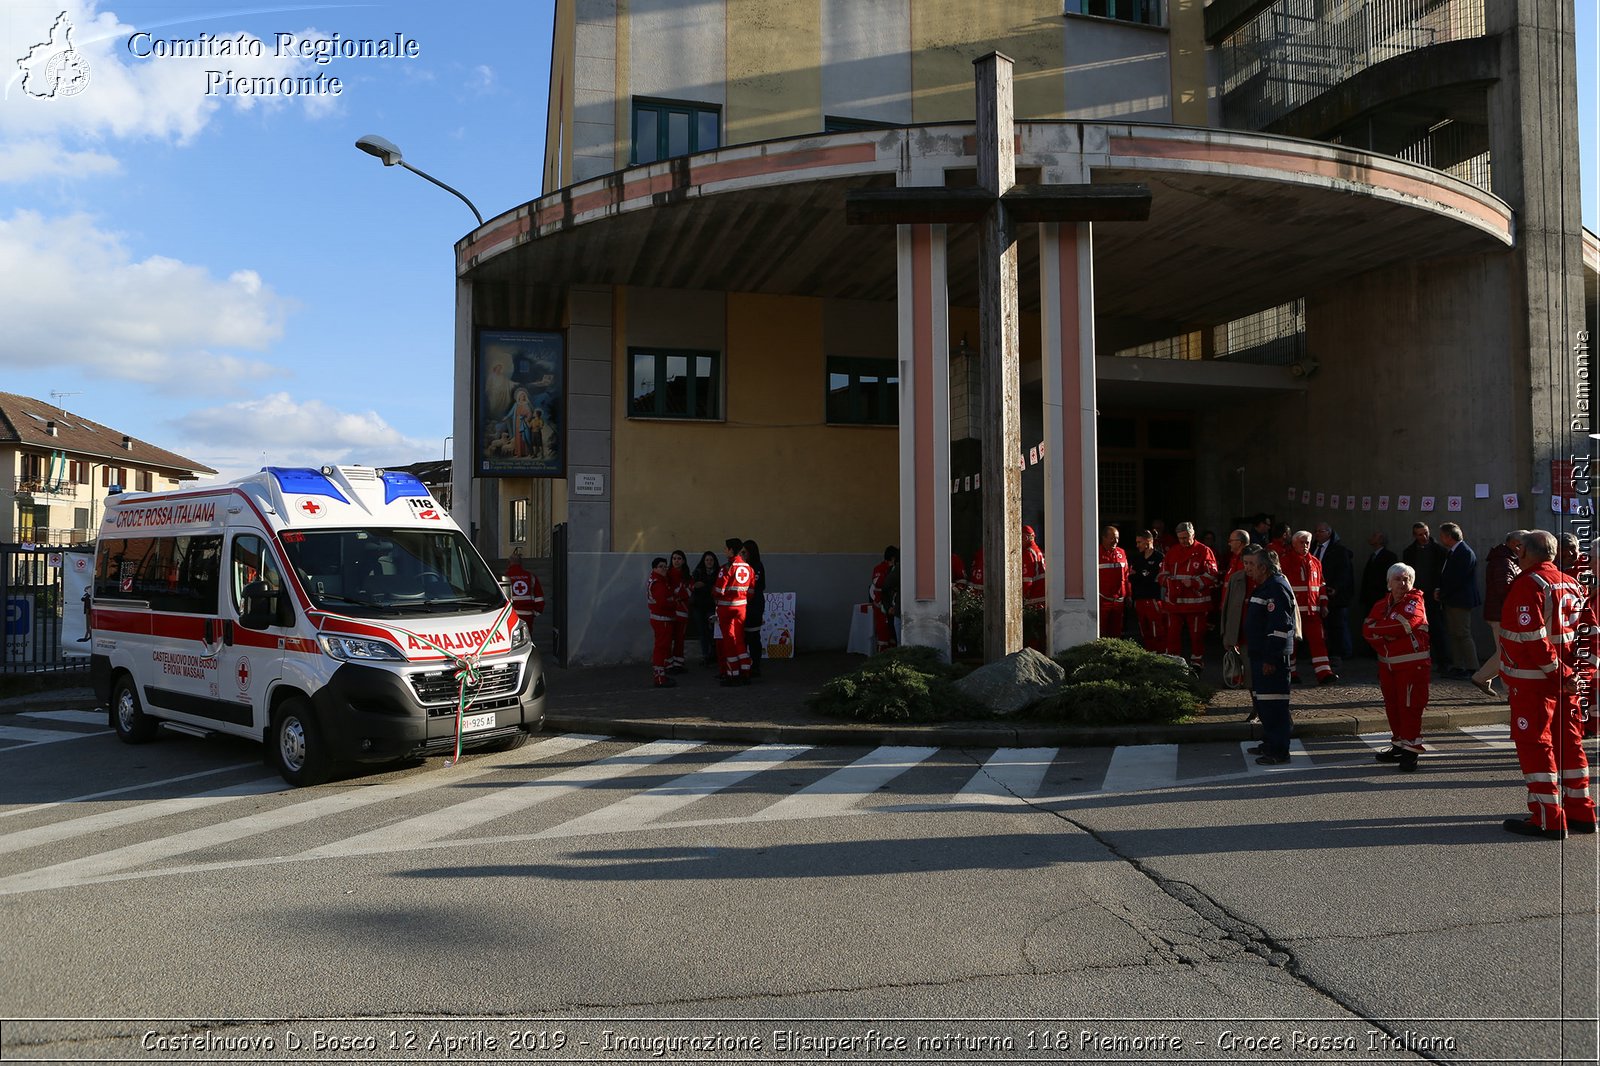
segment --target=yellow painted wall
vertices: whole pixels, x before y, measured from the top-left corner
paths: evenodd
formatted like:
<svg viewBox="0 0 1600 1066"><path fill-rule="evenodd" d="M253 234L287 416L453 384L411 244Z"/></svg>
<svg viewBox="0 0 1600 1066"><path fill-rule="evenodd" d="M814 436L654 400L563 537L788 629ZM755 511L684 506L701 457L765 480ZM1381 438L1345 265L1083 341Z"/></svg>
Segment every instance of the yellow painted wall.
<svg viewBox="0 0 1600 1066"><path fill-rule="evenodd" d="M1195 126L1208 126L1208 101L1209 83L1205 49L1204 0L1168 0L1172 94L1172 123Z"/></svg>
<svg viewBox="0 0 1600 1066"><path fill-rule="evenodd" d="M572 163L572 113L574 94L574 60L576 44L575 14L576 0L558 0L553 34L550 85L548 91L546 137L542 192L547 193L570 183Z"/></svg>
<svg viewBox="0 0 1600 1066"><path fill-rule="evenodd" d="M821 0L743 0L730 6L726 32L727 100L724 118L724 142L736 144L820 131L823 127L821 77Z"/></svg>
<svg viewBox="0 0 1600 1066"><path fill-rule="evenodd" d="M913 116L914 122L970 121L975 112L973 60L994 50L1014 60L1014 108L1016 118L1064 118L1065 87L1062 51L1063 30L1060 0L1007 0L1003 4L984 0L914 0L911 13Z"/></svg>
<svg viewBox="0 0 1600 1066"><path fill-rule="evenodd" d="M897 428L825 426L825 355L822 337L822 301L815 299L728 293L726 300L725 422L636 421L627 417L626 341L617 341L614 375L613 551L663 553L680 546L693 556L707 549L719 550L730 534L758 540L764 552L877 552L898 538L898 435Z"/></svg>

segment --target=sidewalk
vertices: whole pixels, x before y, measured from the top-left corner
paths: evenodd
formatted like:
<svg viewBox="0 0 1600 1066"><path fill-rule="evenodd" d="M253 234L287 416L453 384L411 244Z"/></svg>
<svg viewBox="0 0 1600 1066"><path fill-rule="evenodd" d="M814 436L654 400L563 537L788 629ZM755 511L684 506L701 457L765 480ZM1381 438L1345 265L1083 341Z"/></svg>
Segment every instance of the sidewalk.
<svg viewBox="0 0 1600 1066"><path fill-rule="evenodd" d="M1247 691L1221 689L1219 665L1212 662L1205 679L1218 690L1206 714L1189 723L1104 727L1056 727L1028 721L985 720L924 725L860 724L814 714L804 703L823 683L858 666L864 658L842 652L812 652L791 660L763 660L763 677L748 686L722 688L712 668L693 664L672 689L654 689L648 664L575 668L547 667L547 730L670 739L870 746L889 744L989 747L1099 746L1260 739L1259 723L1245 722L1251 705ZM1296 737L1388 732L1373 659L1357 658L1344 664L1339 685L1295 685L1292 700ZM1487 698L1467 681L1434 678L1423 737L1461 726L1506 724L1507 704ZM39 709L93 708L96 701L86 685L0 700L0 714Z"/></svg>

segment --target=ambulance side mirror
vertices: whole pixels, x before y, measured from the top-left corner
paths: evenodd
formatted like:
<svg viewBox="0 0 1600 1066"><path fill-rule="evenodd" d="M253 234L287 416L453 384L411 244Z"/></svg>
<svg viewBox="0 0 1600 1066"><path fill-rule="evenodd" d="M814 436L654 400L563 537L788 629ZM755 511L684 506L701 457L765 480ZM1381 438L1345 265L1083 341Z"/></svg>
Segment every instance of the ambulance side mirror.
<svg viewBox="0 0 1600 1066"><path fill-rule="evenodd" d="M281 592L273 590L266 582L260 580L248 583L242 591L244 607L240 617L240 625L253 630L263 630L274 624L279 624L279 604L281 597Z"/></svg>

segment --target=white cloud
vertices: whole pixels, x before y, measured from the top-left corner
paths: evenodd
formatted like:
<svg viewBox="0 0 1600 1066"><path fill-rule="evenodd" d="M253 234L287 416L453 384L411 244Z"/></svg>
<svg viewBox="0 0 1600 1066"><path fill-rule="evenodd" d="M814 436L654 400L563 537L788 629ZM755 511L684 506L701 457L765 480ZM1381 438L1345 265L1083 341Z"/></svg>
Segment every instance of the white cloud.
<svg viewBox="0 0 1600 1066"><path fill-rule="evenodd" d="M495 86L495 72L487 65L480 64L474 66L471 70L468 82L468 88L481 94L491 92Z"/></svg>
<svg viewBox="0 0 1600 1066"><path fill-rule="evenodd" d="M259 398L189 412L171 422L174 432L196 443L174 450L199 457L219 470L219 477L230 478L266 466L318 466L329 464L387 465L419 461L439 453L439 441L409 438L373 411L357 412L341 411L319 400L299 401L289 394L280 392Z"/></svg>
<svg viewBox="0 0 1600 1066"><path fill-rule="evenodd" d="M119 236L99 228L83 213L52 219L32 211L20 211L0 222L0 290L8 294L5 329L0 332L0 367L36 367L41 360L110 378L148 382L183 381L187 389L223 391L276 374L271 365L232 354L235 349L261 351L281 336L290 304L248 269L220 279L205 268L158 255L135 262Z"/></svg>
<svg viewBox="0 0 1600 1066"><path fill-rule="evenodd" d="M292 48L280 54L275 42L230 30L223 14L129 25L113 12L97 10L98 0L7 0L6 19L0 19L0 139L27 143L53 140L70 145L85 140L154 138L187 145L226 107L243 111L299 107L309 116L323 116L338 107L338 97L326 94L260 95L221 92L227 84L207 71L224 72L237 80L314 78L331 70ZM87 64L87 81L79 93L41 97L24 90L17 60L51 38L53 24L64 9L71 24L71 45ZM83 153L34 149L26 157L33 165L29 175L82 173ZM183 50L207 54L168 54L174 41ZM327 37L323 32L307 29L298 37ZM135 34L147 34L136 39L138 55L129 46ZM57 164L53 172L38 169L46 163Z"/></svg>
<svg viewBox="0 0 1600 1066"><path fill-rule="evenodd" d="M0 183L21 183L44 177L86 177L95 175L119 173L121 164L113 157L97 151L71 151L52 141L40 138L11 144L0 144Z"/></svg>

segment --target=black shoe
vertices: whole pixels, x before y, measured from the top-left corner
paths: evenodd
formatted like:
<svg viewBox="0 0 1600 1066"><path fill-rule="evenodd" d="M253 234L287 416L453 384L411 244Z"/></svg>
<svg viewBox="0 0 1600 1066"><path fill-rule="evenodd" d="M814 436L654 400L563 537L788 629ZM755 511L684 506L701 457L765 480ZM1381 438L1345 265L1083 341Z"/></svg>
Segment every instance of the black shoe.
<svg viewBox="0 0 1600 1066"><path fill-rule="evenodd" d="M1403 750L1397 747L1392 747L1384 751L1377 752L1374 757L1376 762L1383 763L1395 763L1401 761Z"/></svg>
<svg viewBox="0 0 1600 1066"><path fill-rule="evenodd" d="M1290 679L1293 684L1301 684L1302 680L1300 676L1297 672L1293 672Z"/></svg>
<svg viewBox="0 0 1600 1066"><path fill-rule="evenodd" d="M1257 756L1266 754L1266 750L1263 744L1258 744L1246 750L1247 754Z"/></svg>
<svg viewBox="0 0 1600 1066"><path fill-rule="evenodd" d="M676 687L677 683L673 678L663 675L656 678L654 682L654 687L661 688Z"/></svg>
<svg viewBox="0 0 1600 1066"><path fill-rule="evenodd" d="M1574 820L1569 818L1567 824L1567 828L1570 833L1584 835L1596 834L1598 824L1594 821L1582 821Z"/></svg>
<svg viewBox="0 0 1600 1066"><path fill-rule="evenodd" d="M667 668L667 673L675 675L678 674L682 674L686 672L686 668L683 666L675 665Z"/></svg>
<svg viewBox="0 0 1600 1066"><path fill-rule="evenodd" d="M1318 685L1321 686L1340 683L1340 679L1339 675L1331 673L1318 679Z"/></svg>
<svg viewBox="0 0 1600 1066"><path fill-rule="evenodd" d="M1503 826L1507 831L1524 836L1560 840L1565 838L1567 834L1565 829L1544 829L1530 819L1516 818L1509 818L1504 821Z"/></svg>
<svg viewBox="0 0 1600 1066"><path fill-rule="evenodd" d="M1269 766L1287 764L1291 761L1289 755L1284 755L1280 756L1276 755L1264 754L1255 760L1256 764Z"/></svg>
<svg viewBox="0 0 1600 1066"><path fill-rule="evenodd" d="M1398 756L1398 771L1408 773L1412 773L1418 771L1419 759L1418 753L1407 750L1401 750Z"/></svg>

